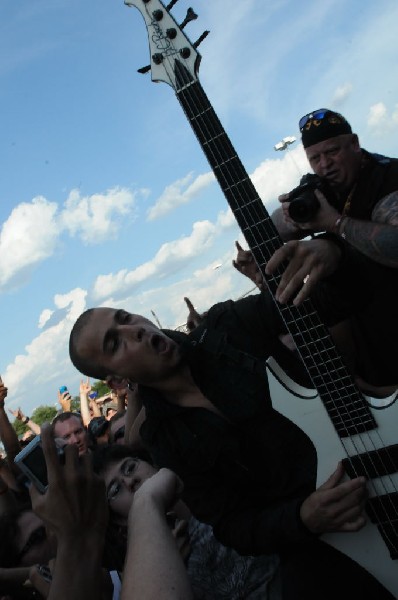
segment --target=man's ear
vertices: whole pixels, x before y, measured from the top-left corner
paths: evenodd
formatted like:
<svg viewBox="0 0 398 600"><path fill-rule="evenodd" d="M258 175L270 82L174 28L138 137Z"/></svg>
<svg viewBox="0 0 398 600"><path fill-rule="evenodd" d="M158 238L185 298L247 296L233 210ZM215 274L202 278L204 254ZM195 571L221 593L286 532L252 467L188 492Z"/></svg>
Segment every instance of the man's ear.
<svg viewBox="0 0 398 600"><path fill-rule="evenodd" d="M354 148L356 152L361 152L361 148L358 136L357 134L352 134L353 136L352 141Z"/></svg>
<svg viewBox="0 0 398 600"><path fill-rule="evenodd" d="M126 388L128 385L128 381L126 378L122 378L117 376L108 376L106 379L106 383L110 389L115 390Z"/></svg>

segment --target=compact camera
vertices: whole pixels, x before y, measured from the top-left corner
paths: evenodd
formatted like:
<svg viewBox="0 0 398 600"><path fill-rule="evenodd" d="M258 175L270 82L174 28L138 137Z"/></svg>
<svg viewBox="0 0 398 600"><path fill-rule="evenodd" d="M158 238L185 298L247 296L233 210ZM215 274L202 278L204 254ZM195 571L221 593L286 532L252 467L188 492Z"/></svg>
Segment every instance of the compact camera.
<svg viewBox="0 0 398 600"><path fill-rule="evenodd" d="M45 492L48 486L47 469L45 458L42 447L41 436L37 435L21 452L16 455L14 461L21 471L36 487L41 493ZM64 449L56 445L58 457L62 464L64 461Z"/></svg>
<svg viewBox="0 0 398 600"><path fill-rule="evenodd" d="M318 189L324 194L327 199L331 196L331 191L329 187L321 178L314 174L306 174L301 178L300 185L289 192L289 208L288 206L289 216L298 223L304 223L312 220L316 214L320 206L319 201L313 192Z"/></svg>

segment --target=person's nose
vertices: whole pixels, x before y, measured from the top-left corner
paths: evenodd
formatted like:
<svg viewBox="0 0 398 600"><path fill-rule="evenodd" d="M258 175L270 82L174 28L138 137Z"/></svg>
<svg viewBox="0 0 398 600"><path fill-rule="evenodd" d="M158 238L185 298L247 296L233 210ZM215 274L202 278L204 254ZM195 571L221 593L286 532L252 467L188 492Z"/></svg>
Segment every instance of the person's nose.
<svg viewBox="0 0 398 600"><path fill-rule="evenodd" d="M129 491L132 492L138 488L136 487L140 484L140 479L137 475L133 473L133 474L124 476L124 484Z"/></svg>
<svg viewBox="0 0 398 600"><path fill-rule="evenodd" d="M327 154L321 154L320 157L320 161L319 163L320 167L323 171L327 170L331 163L331 159L329 155Z"/></svg>

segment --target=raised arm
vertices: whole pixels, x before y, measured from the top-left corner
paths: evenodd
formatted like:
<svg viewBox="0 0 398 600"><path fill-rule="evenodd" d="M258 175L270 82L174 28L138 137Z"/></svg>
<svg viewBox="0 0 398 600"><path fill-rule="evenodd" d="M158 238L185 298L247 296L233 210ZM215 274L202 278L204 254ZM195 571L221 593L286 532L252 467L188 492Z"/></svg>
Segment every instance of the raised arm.
<svg viewBox="0 0 398 600"><path fill-rule="evenodd" d="M166 513L175 503L182 489L182 483L176 475L168 469L163 469L148 479L135 494L129 515L128 528L128 544L122 588L121 600L131 600L145 598L145 600L191 600L193 596L185 566L170 528L166 519Z"/></svg>
<svg viewBox="0 0 398 600"><path fill-rule="evenodd" d="M9 420L5 410L5 399L7 396L8 390L0 376L0 437L5 449L10 466L13 470L15 456L19 453L21 449L16 431L15 430Z"/></svg>
<svg viewBox="0 0 398 600"><path fill-rule="evenodd" d="M80 406L83 423L86 428L91 420L89 406L89 400L88 396L91 390L91 387L88 376L86 381L82 380L81 379L79 391L80 395Z"/></svg>
<svg viewBox="0 0 398 600"><path fill-rule="evenodd" d="M9 411L16 419L20 421L25 425L36 435L40 434L40 430L41 430L40 426L36 423L29 417L25 415L22 411L20 407L16 410L9 409Z"/></svg>
<svg viewBox="0 0 398 600"><path fill-rule="evenodd" d="M57 558L48 600L97 600L101 598L102 582L101 564L108 517L108 513L104 482L94 474L91 463L91 454L86 454L79 459L76 445L65 446L65 465L60 465L49 423L42 426L42 441L47 467L49 487L42 496L33 485L30 489L33 509L54 532L57 539Z"/></svg>

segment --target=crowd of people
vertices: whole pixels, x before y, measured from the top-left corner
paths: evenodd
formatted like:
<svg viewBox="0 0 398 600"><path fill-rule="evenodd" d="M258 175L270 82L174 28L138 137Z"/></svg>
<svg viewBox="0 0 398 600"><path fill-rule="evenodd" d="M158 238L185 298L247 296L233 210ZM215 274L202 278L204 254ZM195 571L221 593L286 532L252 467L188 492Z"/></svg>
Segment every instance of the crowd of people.
<svg viewBox="0 0 398 600"><path fill-rule="evenodd" d="M0 436L7 454L0 464L0 598L98 599L311 600L357 597L393 600L394 594L360 564L322 540L322 534L355 532L365 527L367 491L365 476L347 479L341 462L322 485L317 485L317 454L310 437L274 407L264 362L272 356L295 383L312 389L313 382L278 307L290 302L298 306L310 297L360 389L380 395L398 389L394 356L386 342L398 331L394 303L398 261L398 160L366 152L344 116L324 108L305 115L300 121L303 146L316 178L313 190L303 182L298 195L315 198L315 208L305 220L293 220L289 194L280 196L281 206L272 216L282 242L261 273L250 251L237 244L236 268L255 283L259 291L238 301L220 302L199 314L188 298L187 332L160 329L145 317L109 307L87 309L75 322L69 340L70 359L78 371L88 378L80 384L80 411L72 412L67 392L59 396L61 410L52 422L39 427L19 410L12 414L29 427L32 437L40 435L47 468L48 487L41 494L13 462L23 446L6 415L7 386L0 382ZM101 412L90 396L89 377L104 382L114 392L113 400ZM283 269L274 300L267 286L267 279ZM64 448L61 461L57 448Z"/></svg>

